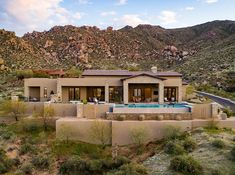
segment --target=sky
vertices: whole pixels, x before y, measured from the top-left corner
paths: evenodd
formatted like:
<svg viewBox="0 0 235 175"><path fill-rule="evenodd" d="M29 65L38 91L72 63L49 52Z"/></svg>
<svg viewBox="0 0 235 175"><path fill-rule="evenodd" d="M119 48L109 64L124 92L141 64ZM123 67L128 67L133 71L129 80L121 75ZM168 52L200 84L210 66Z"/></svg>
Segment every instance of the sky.
<svg viewBox="0 0 235 175"><path fill-rule="evenodd" d="M21 36L25 33L35 31L42 31L47 30L56 25L67 25L84 26L82 25L96 26L102 29L112 26L116 29L122 28L127 25L134 27L140 24L144 24L159 25L165 28L174 28L185 27L203 23L206 22L216 20L235 20L235 0L0 0L0 27L6 30L13 31L19 36Z"/></svg>

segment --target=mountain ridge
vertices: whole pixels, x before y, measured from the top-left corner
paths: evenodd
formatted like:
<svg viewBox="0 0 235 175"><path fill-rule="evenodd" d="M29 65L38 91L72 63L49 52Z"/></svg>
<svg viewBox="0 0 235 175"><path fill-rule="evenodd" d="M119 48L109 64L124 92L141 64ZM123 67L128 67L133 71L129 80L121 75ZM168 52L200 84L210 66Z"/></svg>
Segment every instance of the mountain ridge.
<svg viewBox="0 0 235 175"><path fill-rule="evenodd" d="M193 26L173 29L167 29L157 26L142 24L135 27L126 26L118 30L114 30L112 27L102 30L95 26L91 27L87 26L76 27L71 25L61 26L53 26L49 31L27 33L21 37L15 36L13 32L9 32L4 30L0 30L0 57L4 62L4 67L0 67L2 71L9 71L19 69L44 69L42 68L56 69L60 68L64 69L68 69L75 66L81 69L132 69L149 70L152 66L156 66L161 70L169 71L170 70L178 71L184 74L184 79L201 83L206 81L216 86L219 83L223 82L223 76L225 71L234 69L235 59L235 21L226 20L222 21L217 20Z"/></svg>

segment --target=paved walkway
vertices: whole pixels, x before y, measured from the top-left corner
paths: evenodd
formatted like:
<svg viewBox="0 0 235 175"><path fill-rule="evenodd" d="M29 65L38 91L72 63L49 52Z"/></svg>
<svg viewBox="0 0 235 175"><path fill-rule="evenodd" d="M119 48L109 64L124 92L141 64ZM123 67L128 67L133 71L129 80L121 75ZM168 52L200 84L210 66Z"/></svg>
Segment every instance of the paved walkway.
<svg viewBox="0 0 235 175"><path fill-rule="evenodd" d="M232 99L225 98L218 96L208 93L199 91L196 91L197 94L207 97L221 105L225 107L229 107L234 113L235 111L235 101L230 100Z"/></svg>

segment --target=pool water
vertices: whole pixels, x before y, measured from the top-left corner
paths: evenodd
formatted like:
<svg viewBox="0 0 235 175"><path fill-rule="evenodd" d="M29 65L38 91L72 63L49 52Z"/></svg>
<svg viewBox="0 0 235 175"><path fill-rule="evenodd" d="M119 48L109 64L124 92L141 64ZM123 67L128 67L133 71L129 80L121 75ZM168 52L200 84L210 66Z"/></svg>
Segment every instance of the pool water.
<svg viewBox="0 0 235 175"><path fill-rule="evenodd" d="M123 104L116 104L112 107L117 108L190 108L190 106L188 104L184 103L176 103L174 104L125 104L127 105Z"/></svg>

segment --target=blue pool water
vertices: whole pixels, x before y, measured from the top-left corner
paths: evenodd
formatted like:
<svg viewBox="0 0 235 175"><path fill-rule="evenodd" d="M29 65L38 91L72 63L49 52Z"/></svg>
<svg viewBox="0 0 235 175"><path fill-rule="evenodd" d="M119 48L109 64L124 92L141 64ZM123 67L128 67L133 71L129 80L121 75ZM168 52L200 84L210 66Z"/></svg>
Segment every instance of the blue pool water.
<svg viewBox="0 0 235 175"><path fill-rule="evenodd" d="M125 104L127 105L123 104L116 104L112 107L117 108L190 108L190 106L188 104L184 103L176 103L174 104Z"/></svg>

